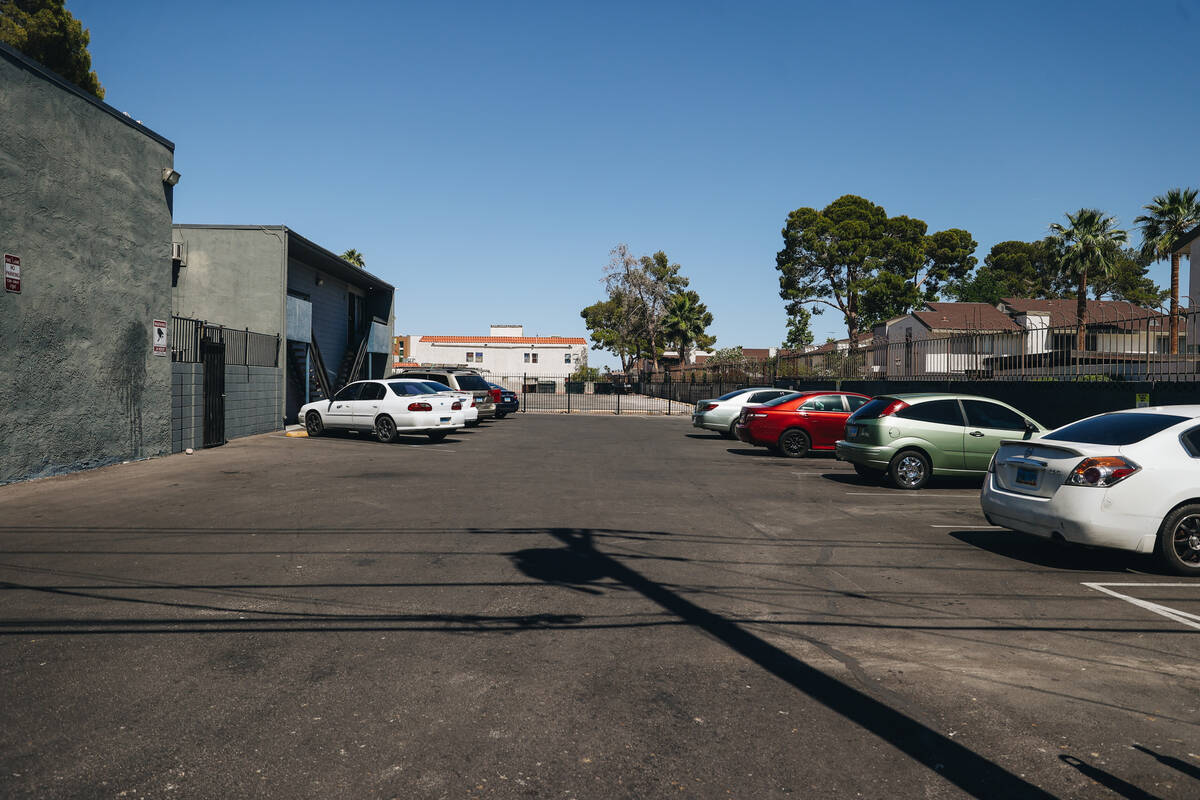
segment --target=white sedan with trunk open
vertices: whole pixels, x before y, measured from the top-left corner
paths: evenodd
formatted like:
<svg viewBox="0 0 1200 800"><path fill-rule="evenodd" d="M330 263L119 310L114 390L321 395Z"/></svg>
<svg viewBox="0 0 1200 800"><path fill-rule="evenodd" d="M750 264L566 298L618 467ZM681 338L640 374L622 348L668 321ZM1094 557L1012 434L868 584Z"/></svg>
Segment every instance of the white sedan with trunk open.
<svg viewBox="0 0 1200 800"><path fill-rule="evenodd" d="M1004 441L991 462L981 495L982 510L991 524L1066 542L1156 554L1175 573L1200 576L1200 404L1135 409L1098 415L1061 427L1035 440Z"/></svg>
<svg viewBox="0 0 1200 800"><path fill-rule="evenodd" d="M373 433L382 442L393 442L398 435L423 434L437 442L465 425L463 406L456 398L440 394L414 381L383 380L359 381L346 385L330 399L307 403L301 407L299 414L309 436L319 436L328 430L355 430Z"/></svg>

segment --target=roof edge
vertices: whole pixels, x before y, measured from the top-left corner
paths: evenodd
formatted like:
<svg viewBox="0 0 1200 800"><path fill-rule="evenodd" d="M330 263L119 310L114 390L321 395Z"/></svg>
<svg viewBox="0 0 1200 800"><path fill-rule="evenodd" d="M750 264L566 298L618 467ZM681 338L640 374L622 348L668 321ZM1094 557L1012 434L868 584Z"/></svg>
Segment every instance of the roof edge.
<svg viewBox="0 0 1200 800"><path fill-rule="evenodd" d="M165 147L174 154L175 148L174 143L121 111L88 93L39 62L25 55L6 43L0 41L0 55L84 100L121 122L147 136Z"/></svg>

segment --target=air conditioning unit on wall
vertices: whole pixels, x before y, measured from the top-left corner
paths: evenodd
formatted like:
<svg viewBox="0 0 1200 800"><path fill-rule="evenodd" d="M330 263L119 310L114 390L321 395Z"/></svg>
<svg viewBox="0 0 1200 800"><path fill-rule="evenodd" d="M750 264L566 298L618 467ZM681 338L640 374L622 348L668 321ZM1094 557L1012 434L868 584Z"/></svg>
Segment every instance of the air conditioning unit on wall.
<svg viewBox="0 0 1200 800"><path fill-rule="evenodd" d="M172 242L172 253L171 257L174 262L178 262L182 266L186 266L186 252L185 243L181 242Z"/></svg>

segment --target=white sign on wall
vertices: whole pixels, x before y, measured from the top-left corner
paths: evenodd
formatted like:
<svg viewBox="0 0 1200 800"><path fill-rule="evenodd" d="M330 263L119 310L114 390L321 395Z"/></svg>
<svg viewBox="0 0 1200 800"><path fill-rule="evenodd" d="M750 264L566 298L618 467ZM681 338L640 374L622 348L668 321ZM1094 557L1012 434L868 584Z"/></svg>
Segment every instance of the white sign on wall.
<svg viewBox="0 0 1200 800"><path fill-rule="evenodd" d="M167 336L167 321L155 319L153 323L154 332L153 337L153 351L155 356L166 356L168 351Z"/></svg>
<svg viewBox="0 0 1200 800"><path fill-rule="evenodd" d="M21 293L21 261L19 257L15 255L6 253L4 256L4 276L5 288L6 292Z"/></svg>

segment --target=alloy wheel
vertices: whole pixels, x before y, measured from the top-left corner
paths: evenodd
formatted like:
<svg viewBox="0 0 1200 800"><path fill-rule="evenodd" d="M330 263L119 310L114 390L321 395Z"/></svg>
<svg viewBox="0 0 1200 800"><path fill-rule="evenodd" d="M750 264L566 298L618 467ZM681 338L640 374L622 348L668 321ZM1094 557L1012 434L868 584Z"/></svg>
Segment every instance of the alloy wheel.
<svg viewBox="0 0 1200 800"><path fill-rule="evenodd" d="M896 468L895 472L899 482L906 486L914 486L920 484L924 478L925 474L925 465L922 459L915 455L906 455L899 462Z"/></svg>
<svg viewBox="0 0 1200 800"><path fill-rule="evenodd" d="M1180 561L1190 565L1200 565L1200 515L1190 515L1185 517L1176 525L1172 538L1172 546Z"/></svg>
<svg viewBox="0 0 1200 800"><path fill-rule="evenodd" d="M394 423L390 417L382 416L376 420L375 430L377 438L383 442L390 442L394 438L396 429Z"/></svg>

